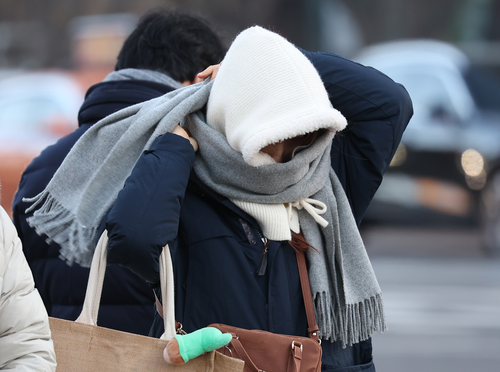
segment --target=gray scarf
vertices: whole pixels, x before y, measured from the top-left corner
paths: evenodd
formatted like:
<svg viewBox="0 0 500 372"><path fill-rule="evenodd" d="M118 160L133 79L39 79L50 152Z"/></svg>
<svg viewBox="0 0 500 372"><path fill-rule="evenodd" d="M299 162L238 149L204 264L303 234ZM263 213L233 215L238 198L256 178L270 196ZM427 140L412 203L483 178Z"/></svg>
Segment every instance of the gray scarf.
<svg viewBox="0 0 500 372"><path fill-rule="evenodd" d="M198 141L199 147L193 170L206 185L227 198L258 203L286 203L310 197L324 202L329 208L323 217L330 223L326 228L321 228L305 210L299 211L301 226L306 239L317 251L309 250L309 276L321 338L333 341L339 339L346 346L368 338L376 330L385 331L385 325L381 292L366 253L345 194L330 165L331 133L318 138L313 145L297 154L292 161L282 164L275 164L254 168L245 163L241 155L230 147L223 135L206 125L201 109L206 103L213 83L201 83L174 91L158 98L126 108L101 120L85 133L72 149L44 191L35 197L24 201L35 203L26 212L37 209L27 221L41 234L61 245L61 257L69 263L76 262L84 266L90 266L98 227L107 210L111 207L142 152L147 149L158 135L171 131L180 121Z"/></svg>
<svg viewBox="0 0 500 372"><path fill-rule="evenodd" d="M122 80L144 80L151 81L167 85L174 88L181 88L182 84L168 75L168 74L162 72L144 69L137 69L129 68L111 72L105 77L104 82Z"/></svg>

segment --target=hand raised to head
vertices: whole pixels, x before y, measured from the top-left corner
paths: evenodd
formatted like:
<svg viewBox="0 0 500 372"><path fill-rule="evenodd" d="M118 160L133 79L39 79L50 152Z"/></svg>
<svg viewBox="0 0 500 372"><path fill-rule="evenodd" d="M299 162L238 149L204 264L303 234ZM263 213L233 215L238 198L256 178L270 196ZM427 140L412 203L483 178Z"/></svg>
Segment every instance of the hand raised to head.
<svg viewBox="0 0 500 372"><path fill-rule="evenodd" d="M202 80L207 78L210 77L210 81L211 80L215 79L216 76L222 63L222 62L216 65L212 65L208 67L203 71L197 74L197 78L202 79Z"/></svg>

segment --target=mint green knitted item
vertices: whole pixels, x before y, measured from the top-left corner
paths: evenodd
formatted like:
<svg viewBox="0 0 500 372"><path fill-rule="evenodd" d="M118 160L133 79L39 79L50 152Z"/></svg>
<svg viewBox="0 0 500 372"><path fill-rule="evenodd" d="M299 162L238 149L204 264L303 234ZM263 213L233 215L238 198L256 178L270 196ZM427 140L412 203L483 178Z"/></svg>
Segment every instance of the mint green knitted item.
<svg viewBox="0 0 500 372"><path fill-rule="evenodd" d="M232 339L232 335L228 333L223 333L218 329L211 327L206 327L185 335L176 335L175 338L177 340L179 348L179 352L182 358L186 363L190 360L207 352L215 350L229 343Z"/></svg>

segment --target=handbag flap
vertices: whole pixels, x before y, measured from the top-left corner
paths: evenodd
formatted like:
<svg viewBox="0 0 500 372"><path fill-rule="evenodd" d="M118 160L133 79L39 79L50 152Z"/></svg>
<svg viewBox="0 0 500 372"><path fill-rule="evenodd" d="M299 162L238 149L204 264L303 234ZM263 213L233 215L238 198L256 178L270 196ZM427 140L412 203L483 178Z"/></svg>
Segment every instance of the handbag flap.
<svg viewBox="0 0 500 372"><path fill-rule="evenodd" d="M271 332L259 330L248 330L221 324L211 324L210 326L233 335L233 339L230 344L226 347L219 349L220 352L225 354L245 361L245 372L256 371L260 370L265 371L288 371L290 357L294 347L300 347L301 351L301 360L299 372L319 372L321 369L322 348L318 342L308 337L277 334Z"/></svg>

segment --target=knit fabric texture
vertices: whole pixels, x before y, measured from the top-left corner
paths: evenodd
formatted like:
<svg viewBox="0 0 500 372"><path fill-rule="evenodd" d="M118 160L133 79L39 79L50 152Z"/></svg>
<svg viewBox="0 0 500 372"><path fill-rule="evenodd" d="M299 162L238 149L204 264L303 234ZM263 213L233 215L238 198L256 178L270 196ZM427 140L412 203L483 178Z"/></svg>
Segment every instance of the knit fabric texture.
<svg viewBox="0 0 500 372"><path fill-rule="evenodd" d="M346 345L366 339L376 330L386 330L382 295L344 191L330 164L330 153L334 132L344 128L347 122L340 112L331 107L325 88L311 63L291 44L280 36L259 27L252 27L242 32L233 42L221 66L210 95L207 111L207 123L221 135L217 136L207 127L185 123L193 135L198 140L200 148L194 167L199 178L211 188L230 199L257 220L265 236L274 240L291 240L290 230L300 228L309 244L316 248L308 250L310 283L321 338L333 341L339 339ZM265 146L314 131L319 129L328 129L310 146L297 153L290 162L278 164L269 156L259 151ZM253 57L256 52L259 57L273 56L269 63L259 64ZM283 65L295 71L288 80L284 79ZM251 77L238 82L237 74ZM230 93L216 91L216 87L222 87ZM240 65L249 60L253 62L240 69ZM266 77L258 78L265 66ZM262 100L258 96L258 89L263 89ZM304 76L310 78L295 84ZM245 99L249 95L257 98Z"/></svg>
<svg viewBox="0 0 500 372"><path fill-rule="evenodd" d="M292 44L277 34L255 25L239 34L229 49L218 72L207 106L207 121L210 126L224 135L232 148L241 153L248 164L255 166L270 164L275 162L270 156L260 151L264 146L321 129L337 131L342 130L347 124L343 115L331 105L318 72L305 56Z"/></svg>
<svg viewBox="0 0 500 372"><path fill-rule="evenodd" d="M291 232L299 233L300 229L297 209L293 208L287 208L284 203L274 204L268 204L245 202L246 201L232 199L232 202L240 208L256 219L261 229L264 236L270 240L281 241L285 240L290 241L292 237ZM291 207L291 202L287 204Z"/></svg>
<svg viewBox="0 0 500 372"><path fill-rule="evenodd" d="M156 71L144 69L127 68L109 73L102 82L125 80L143 80L150 81L167 85L174 88L182 88L182 84L165 73L163 72Z"/></svg>

